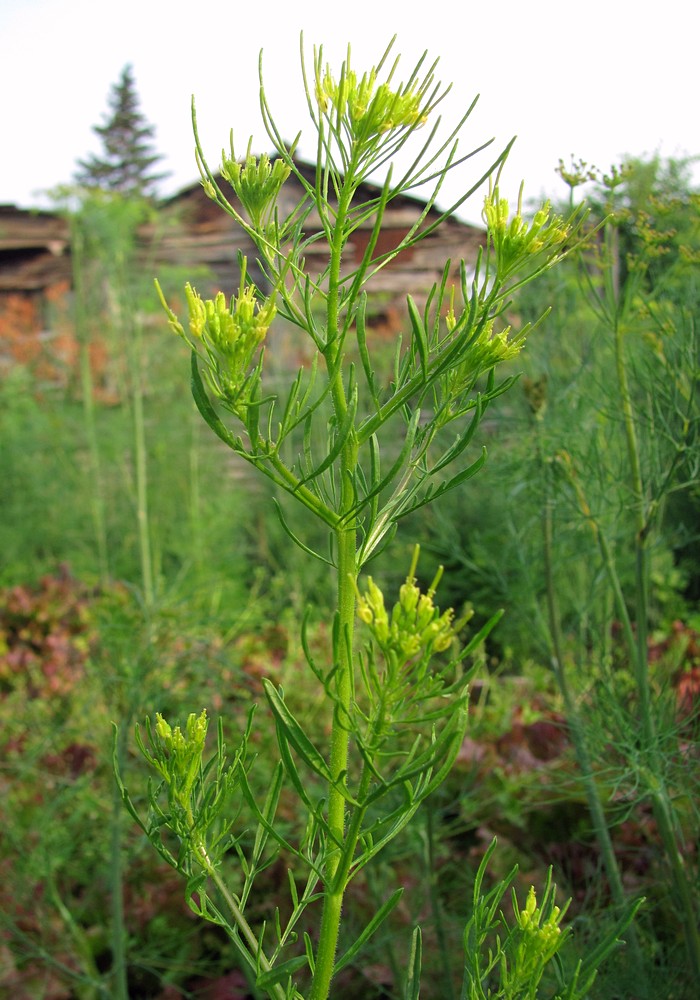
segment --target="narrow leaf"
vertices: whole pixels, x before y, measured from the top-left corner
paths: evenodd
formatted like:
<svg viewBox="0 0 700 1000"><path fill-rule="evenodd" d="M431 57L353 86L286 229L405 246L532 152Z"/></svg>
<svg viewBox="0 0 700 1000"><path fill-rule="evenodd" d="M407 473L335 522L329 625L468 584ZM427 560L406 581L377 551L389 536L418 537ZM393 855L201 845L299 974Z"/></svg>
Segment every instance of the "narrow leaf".
<svg viewBox="0 0 700 1000"><path fill-rule="evenodd" d="M263 809L264 823L259 824L255 838L252 855L252 864L257 867L262 856L269 834L269 828L272 827L283 783L284 772L282 764L278 763L272 777Z"/></svg>
<svg viewBox="0 0 700 1000"><path fill-rule="evenodd" d="M472 653L488 636L492 630L502 617L504 613L504 609L499 609L471 639L460 655L460 659Z"/></svg>
<svg viewBox="0 0 700 1000"><path fill-rule="evenodd" d="M217 435L223 441L235 451L239 451L236 437L225 426L211 404L203 384L199 370L198 358L194 349L191 354L191 392L198 410L207 424Z"/></svg>
<svg viewBox="0 0 700 1000"><path fill-rule="evenodd" d="M419 1000L420 990L420 982L422 959L422 941L420 928L416 927L413 934L408 966L408 972L405 995L405 1000Z"/></svg>
<svg viewBox="0 0 700 1000"><path fill-rule="evenodd" d="M381 907L373 917L356 940L337 962L334 968L334 975L347 966L355 957L367 941L376 931L397 905L403 893L403 888L399 887Z"/></svg>
<svg viewBox="0 0 700 1000"><path fill-rule="evenodd" d="M432 468L431 472L433 475L452 462L462 453L472 440L481 420L483 409L481 397L479 394L476 401L475 411L471 421L466 429L457 439L453 445L449 448Z"/></svg>
<svg viewBox="0 0 700 1000"><path fill-rule="evenodd" d="M352 510L353 515L369 501L380 496L381 492L389 485L401 469L407 462L412 450L421 414L420 409L416 409L413 413L406 431L405 439L400 452L390 469L378 483L374 483L371 489ZM376 459L376 469L379 470L379 448L377 444ZM371 441L376 438L373 434Z"/></svg>
<svg viewBox="0 0 700 1000"><path fill-rule="evenodd" d="M312 974L313 975L315 971L315 960L313 950L313 945L309 935L305 930L304 935L304 942L307 961Z"/></svg>
<svg viewBox="0 0 700 1000"><path fill-rule="evenodd" d="M360 300L356 316L356 334L360 359L372 399L377 412L381 410L381 405L376 387L374 371L367 346L366 329L366 294L363 294Z"/></svg>
<svg viewBox="0 0 700 1000"><path fill-rule="evenodd" d="M340 454L354 425L357 406L357 391L351 399L344 419L337 432L334 443L325 459L311 472L307 473L300 483L302 485L317 478L332 465ZM310 457L310 451L307 457Z"/></svg>
<svg viewBox="0 0 700 1000"><path fill-rule="evenodd" d="M258 822L264 826L269 834L286 850L295 856L299 857L300 853L279 833L277 829L268 823L258 806L245 774L241 781L241 790L247 802L256 816Z"/></svg>
<svg viewBox="0 0 700 1000"><path fill-rule="evenodd" d="M423 320L412 297L408 294L407 299L408 310L413 332L413 338L419 355L423 377L423 382L427 377L428 352L427 335Z"/></svg>
<svg viewBox="0 0 700 1000"><path fill-rule="evenodd" d="M474 476L484 466L487 456L486 449L483 448L481 456L467 468L451 479L443 482L436 489L401 511L395 517L404 517L440 496L454 489Z"/></svg>
<svg viewBox="0 0 700 1000"><path fill-rule="evenodd" d="M324 780L332 783L332 776L325 759L308 737L274 686L268 679L264 677L263 684L266 696L277 721L290 745L295 749L310 768Z"/></svg>
<svg viewBox="0 0 700 1000"><path fill-rule="evenodd" d="M288 960L278 965L276 965L268 971L260 974L256 977L256 986L261 989L269 991L270 987L279 984L284 980L292 976L301 969L307 966L307 958L305 954Z"/></svg>
<svg viewBox="0 0 700 1000"><path fill-rule="evenodd" d="M282 528L295 545L312 557L332 567L335 565L332 560L320 554L305 544L291 529L288 525L284 517L281 506L275 497L273 499Z"/></svg>

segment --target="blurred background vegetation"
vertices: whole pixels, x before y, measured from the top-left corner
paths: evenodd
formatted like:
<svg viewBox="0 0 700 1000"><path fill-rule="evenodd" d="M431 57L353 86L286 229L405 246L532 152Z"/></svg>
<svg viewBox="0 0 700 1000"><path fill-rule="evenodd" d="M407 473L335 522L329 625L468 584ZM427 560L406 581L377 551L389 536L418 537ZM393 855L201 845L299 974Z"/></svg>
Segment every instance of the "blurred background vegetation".
<svg viewBox="0 0 700 1000"><path fill-rule="evenodd" d="M494 834L499 837L498 874L520 863L519 887L540 886L551 863L562 897L571 895L576 947L588 949L619 902L590 799L598 797L623 896L647 898L628 948L601 973L595 997L692 999L697 992L692 943L649 783L661 767L692 912L698 913L698 707L700 696L700 504L698 439L700 200L685 163L655 159L630 163L619 186L578 165L563 169L574 197L587 196L593 224L601 222L615 197L615 258L608 258L600 229L584 260L572 257L512 303L515 322L531 320L552 307L516 364L523 377L481 425L490 459L479 477L411 517L371 573L387 591L402 581L416 540L422 544L421 575L429 582L438 563L445 566L441 606L471 604L480 623L502 607L507 612L489 641L486 670L473 687L471 730L454 772L416 824L382 856L372 880L356 885L351 920L361 921L366 894L383 898L402 882L409 888L391 926L338 982L338 997L399 997L412 923L424 925L424 997L452 998L474 870ZM176 719L207 706L234 739L266 675L295 687L313 729L317 700L299 649L298 622L310 604L313 642L326 649L326 582L323 567L290 550L270 494L204 426L189 396L187 360L168 331L147 275L133 269L134 215L150 211L146 202L91 193L71 215L75 233L73 319L82 354L74 372L60 384L38 378L32 367L13 366L0 385L0 792L5 804L0 840L0 988L17 998L254 997L223 937L188 913L178 878L160 864L123 812L113 784L110 722L120 724L117 753L133 789L143 780L133 757L133 725L156 710ZM653 753L639 734L640 697L598 538L607 542L624 600L639 613L635 534L639 504L627 474L627 445L610 323L598 304L608 265L621 301L628 289L624 342L650 519L645 623L655 731ZM268 871L268 896L260 900L260 921L269 915L287 878L282 856ZM263 787L273 754L271 727L259 726L256 777ZM185 280L176 272L158 275L168 298ZM98 379L89 360L96 337L105 356ZM285 515L294 531L295 511L285 503Z"/></svg>

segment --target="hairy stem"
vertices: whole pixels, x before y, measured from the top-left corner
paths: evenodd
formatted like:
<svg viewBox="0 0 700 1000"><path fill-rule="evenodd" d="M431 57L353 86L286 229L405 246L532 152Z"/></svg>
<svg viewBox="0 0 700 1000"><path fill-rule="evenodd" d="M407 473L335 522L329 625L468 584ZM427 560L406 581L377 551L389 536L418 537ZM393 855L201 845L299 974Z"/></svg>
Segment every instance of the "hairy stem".
<svg viewBox="0 0 700 1000"><path fill-rule="evenodd" d="M357 446L353 431L342 451L340 463L340 508L338 512L343 526L336 530L338 559L337 568L337 622L333 651L338 707L334 714L330 746L330 769L332 778L328 799L328 820L331 838L335 844L344 844L346 802L338 786L344 781L348 770L349 732L344 720L349 713L352 689L353 647L357 569L357 532L355 519L351 517L343 524L342 517L352 509L354 502L352 483L357 463ZM339 321L340 275L345 223L352 196L352 174L350 171L340 196L332 242L326 315L327 321L326 364L332 379L331 393L337 425L340 426L347 413L347 400L338 358L342 350ZM329 850L324 873L325 891L315 970L309 1000L326 1000L329 994L337 946L345 887L344 880L339 884L337 876L341 858L341 848L335 846Z"/></svg>

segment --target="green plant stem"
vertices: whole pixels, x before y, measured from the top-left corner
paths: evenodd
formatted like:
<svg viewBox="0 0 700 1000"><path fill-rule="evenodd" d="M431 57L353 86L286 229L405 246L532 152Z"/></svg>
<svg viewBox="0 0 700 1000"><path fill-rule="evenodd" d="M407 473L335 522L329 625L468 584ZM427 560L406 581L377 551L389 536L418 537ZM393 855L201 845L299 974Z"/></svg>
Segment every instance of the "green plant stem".
<svg viewBox="0 0 700 1000"><path fill-rule="evenodd" d="M110 838L110 895L112 922L111 927L112 971L112 996L117 1000L128 1000L129 996L127 977L126 944L126 930L124 918L122 836L124 812L121 791L116 781L114 785ZM122 726L119 733L116 751L119 764L123 765L126 750L128 727Z"/></svg>
<svg viewBox="0 0 700 1000"><path fill-rule="evenodd" d="M272 967L269 961L262 952L260 944L244 915L216 869L210 862L205 850L202 848L200 852L206 870L225 901L234 919L236 926L244 938L246 947L246 953L250 958L254 970L256 963L262 972L270 972ZM285 1000L286 993L283 987L277 983L268 988L268 995L275 1000Z"/></svg>
<svg viewBox="0 0 700 1000"><path fill-rule="evenodd" d="M336 676L336 696L338 704L334 713L330 745L330 763L331 779L328 801L328 821L331 840L337 845L345 844L345 823L346 803L340 787L347 774L350 736L345 720L349 715L352 691L353 645L357 572L357 530L354 517L336 531L337 553L337 614L333 653ZM339 846L330 847L324 873L325 892L315 968L309 1000L326 1000L329 994L336 954L346 879L337 878L342 854ZM347 178L341 194L332 244L327 305L327 337L326 362L332 382L331 391L335 414L339 427L347 413L347 402L338 359L342 346L339 342L339 312L341 256L345 221L352 194L351 178ZM352 433L341 454L340 471L341 489L339 514L341 518L352 509L354 498L352 483L357 461L357 446Z"/></svg>
<svg viewBox="0 0 700 1000"><path fill-rule="evenodd" d="M659 756L658 743L651 702L648 651L649 591L649 537L650 521L647 514L639 444L637 438L634 412L625 357L622 326L615 311L614 334L616 370L624 424L633 498L635 533L635 615L636 637L628 625L626 629L630 654L634 662L644 743L650 764L650 773L647 780L654 813L672 874L677 899L683 912L681 918L688 954L696 979L700 981L700 934L695 903L689 887L687 872L679 846L678 834ZM608 556L608 566L613 567L612 560Z"/></svg>
<svg viewBox="0 0 700 1000"><path fill-rule="evenodd" d="M107 992L98 969L95 963L92 944L83 927L78 923L58 892L53 871L49 871L47 880L48 894L65 925L75 945L76 951L82 965L82 975L75 976L75 994L78 1000L96 1000L101 996L105 996ZM126 994L120 995L120 1000L129 1000Z"/></svg>
<svg viewBox="0 0 700 1000"><path fill-rule="evenodd" d="M673 813L663 775L657 744L648 742L650 727L642 720L642 732L645 754L650 766L643 769L640 774L647 788L664 849L670 868L676 896L682 910L681 922L691 963L700 978L700 935L695 915L695 905L690 889L685 865L679 847ZM587 505L580 486L572 480L582 511L589 522L599 546L605 570L612 588L617 609L630 655L633 660L637 651L634 630L610 548L604 534L595 522Z"/></svg>
<svg viewBox="0 0 700 1000"><path fill-rule="evenodd" d="M272 970L272 966L262 950L262 946L245 917L240 906L222 878L215 864L210 857L205 842L199 836L195 842L195 851L198 863L215 885L226 904L233 918L235 926L242 936L245 945L241 945L235 938L234 943L239 946L241 955L253 971L267 973ZM185 791L179 800L186 812L190 829L194 829L195 823L190 794L191 788ZM272 1000L285 1000L286 994L282 986L274 983L267 991Z"/></svg>
<svg viewBox="0 0 700 1000"><path fill-rule="evenodd" d="M137 498L137 520L142 581L145 605L152 608L154 600L154 584L153 563L150 534L147 457L141 369L142 343L140 329L134 329L128 335L131 345L131 386L134 441L134 452Z"/></svg>
<svg viewBox="0 0 700 1000"><path fill-rule="evenodd" d="M624 913L626 902L621 875L599 791L595 778L584 727L565 671L559 611L555 588L553 564L553 502L551 494L551 478L546 469L546 493L543 511L543 547L546 593L554 675L563 699L567 719L570 729L577 761L584 785L591 820L602 857L613 900L619 914ZM633 961L639 970L644 967L644 961L635 927L631 926L627 932ZM641 996L648 996L646 985L643 981L640 985Z"/></svg>
<svg viewBox="0 0 700 1000"><path fill-rule="evenodd" d="M636 668L636 675L644 733L648 746L653 747L657 741L651 708L648 669L647 630L648 616L648 568L647 524L645 495L633 407L625 358L622 324L615 313L613 333L614 337L616 373L624 427L632 490L635 532L635 542L636 612L635 616L636 640L630 649Z"/></svg>
<svg viewBox="0 0 700 1000"><path fill-rule="evenodd" d="M343 720L345 712L349 712L352 687L350 671L352 667L352 634L354 613L356 570L355 530L340 531L338 538L338 621L334 664L337 668L337 685L336 694L339 705L334 714L330 748L330 767L332 778L328 800L328 820L330 836L335 845L344 845L347 852L349 841L345 833L346 803L339 786L346 778L349 752L349 731ZM345 879L339 878L342 853L340 846L329 847L324 874L325 891L315 970L309 1000L326 1000L329 994L337 946L343 899L346 886Z"/></svg>
<svg viewBox="0 0 700 1000"><path fill-rule="evenodd" d="M144 601L147 608L152 608L154 601L154 579L149 516L147 454L143 398L144 400L142 371L143 355L142 332L139 323L133 320L133 309L129 309L128 298L129 281L125 271L127 264L123 254L119 254L116 261L114 282L111 288L110 304L114 325L124 339L129 368L129 387L134 447L133 457L136 492L136 514L142 586Z"/></svg>
<svg viewBox="0 0 700 1000"><path fill-rule="evenodd" d="M578 708L566 673L559 610L556 595L554 571L554 503L552 492L551 471L543 457L540 421L536 421L537 442L538 454L545 484L545 492L542 515L543 556L548 620L554 675L562 697L574 744L574 749L583 780L592 822L610 884L613 900L621 913L624 909L625 897L622 881L597 785L594 778L592 762Z"/></svg>
<svg viewBox="0 0 700 1000"><path fill-rule="evenodd" d="M552 526L551 505L547 503L544 514L544 556L548 613L552 646L552 660L555 677L564 702L567 719L570 727L576 756L583 780L594 829L600 848L615 904L622 911L625 901L623 886L603 807L593 774L593 770L584 730L576 704L569 685L564 666L562 643L552 568Z"/></svg>
<svg viewBox="0 0 700 1000"><path fill-rule="evenodd" d="M664 776L664 765L660 756L649 681L648 639L649 601L649 541L654 513L646 498L634 408L625 354L623 319L631 296L628 288L623 294L619 288L617 239L613 223L606 225L607 265L604 270L605 297L595 294L601 315L605 320L613 339L618 394L623 423L633 508L635 567L634 621L630 612L607 538L590 510L582 488L569 466L567 476L576 494L580 510L593 532L612 591L630 661L632 665L639 702L642 754L646 764L636 770L647 790L671 874L676 900L680 909L679 919L683 929L689 961L696 979L700 979L700 936L695 905L681 851L675 818Z"/></svg>
<svg viewBox="0 0 700 1000"><path fill-rule="evenodd" d="M103 587L109 583L109 566L103 480L99 442L95 411L94 390L89 344L89 337L84 306L86 299L84 268L85 256L85 237L79 220L71 216L71 253L75 302L75 328L79 346L79 360L82 406L90 459L90 466L93 483L90 490L92 515L97 553L99 579Z"/></svg>

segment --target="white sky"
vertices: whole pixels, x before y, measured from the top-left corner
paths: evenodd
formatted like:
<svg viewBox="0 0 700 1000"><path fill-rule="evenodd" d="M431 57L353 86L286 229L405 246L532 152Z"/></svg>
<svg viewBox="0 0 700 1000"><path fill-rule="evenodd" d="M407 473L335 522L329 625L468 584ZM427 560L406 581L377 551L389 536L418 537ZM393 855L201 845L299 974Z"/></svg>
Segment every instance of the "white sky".
<svg viewBox="0 0 700 1000"><path fill-rule="evenodd" d="M419 4L408 0L205 0L201 3L151 0L0 0L0 93L2 97L2 157L0 161L0 202L29 207L49 204L38 192L71 180L77 159L101 148L91 126L103 122L109 92L126 63L132 63L143 115L156 127L155 145L171 175L161 189L167 195L197 179L190 125L190 95L195 94L202 141L211 166L215 169L231 128L242 153L252 133L257 151L270 149L258 111L257 60L262 47L266 91L282 135L290 138L302 129L302 155L315 150L300 77L299 34L303 29L309 59L314 44L323 44L327 60L337 69L351 43L353 67L360 73L377 61L393 34L398 35L394 51L403 55L396 81L406 79L423 50L440 59L436 78L454 89L442 108L444 124L454 124L478 92L482 96L464 132L464 152L495 136L500 148L515 134L519 136L500 187L514 201L522 179L527 197L565 194L554 171L560 157L568 160L572 153L606 169L626 154L676 156L700 154L698 47L700 12L691 0L587 0L581 3L543 0L442 0ZM448 192L454 201L487 165L486 152L453 175ZM478 196L461 212L466 219L479 220L481 200Z"/></svg>

